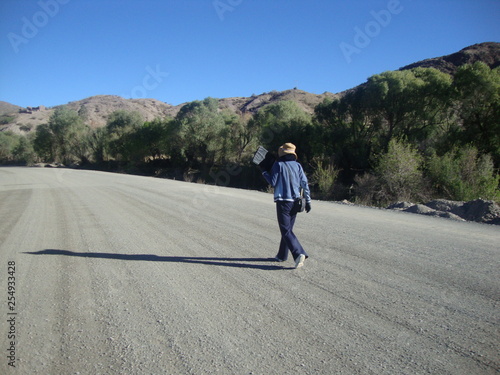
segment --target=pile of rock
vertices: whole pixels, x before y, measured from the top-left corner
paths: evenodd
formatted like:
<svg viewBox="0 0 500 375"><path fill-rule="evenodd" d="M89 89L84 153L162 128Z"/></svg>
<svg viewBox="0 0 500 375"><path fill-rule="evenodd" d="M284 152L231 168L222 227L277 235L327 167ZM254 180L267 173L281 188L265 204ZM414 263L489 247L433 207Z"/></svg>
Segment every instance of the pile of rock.
<svg viewBox="0 0 500 375"><path fill-rule="evenodd" d="M453 201L438 199L440 200L434 200L425 204L415 204L407 202L399 202L391 205L386 208L432 216L443 217L461 221L472 221L490 224L500 225L500 206L493 201L488 201L481 199L467 202Z"/></svg>

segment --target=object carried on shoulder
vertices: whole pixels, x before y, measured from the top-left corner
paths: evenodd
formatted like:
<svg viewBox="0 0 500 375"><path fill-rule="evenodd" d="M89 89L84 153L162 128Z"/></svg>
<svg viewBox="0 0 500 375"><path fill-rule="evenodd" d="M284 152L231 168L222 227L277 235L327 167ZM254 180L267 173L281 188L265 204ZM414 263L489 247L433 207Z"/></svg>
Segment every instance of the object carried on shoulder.
<svg viewBox="0 0 500 375"><path fill-rule="evenodd" d="M260 145L254 155L253 159L253 163L259 165L265 158L268 152L264 147L261 146Z"/></svg>
<svg viewBox="0 0 500 375"><path fill-rule="evenodd" d="M259 147L254 155L252 162L260 167L263 171L267 171L269 172L272 168L272 167L275 162L275 157L270 153L264 148L264 147L260 146Z"/></svg>

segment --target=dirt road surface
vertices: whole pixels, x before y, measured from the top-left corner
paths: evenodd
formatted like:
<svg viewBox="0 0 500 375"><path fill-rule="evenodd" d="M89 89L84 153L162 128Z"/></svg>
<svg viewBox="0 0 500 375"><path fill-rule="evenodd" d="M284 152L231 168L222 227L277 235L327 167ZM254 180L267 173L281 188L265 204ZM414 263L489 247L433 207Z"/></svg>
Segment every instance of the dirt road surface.
<svg viewBox="0 0 500 375"><path fill-rule="evenodd" d="M295 232L310 256L303 268L295 270L291 260L284 264L272 262L280 238L271 194L142 177L89 171L42 168L0 168L0 312L1 374L429 374L498 374L500 365L500 227L376 209L313 201L313 212L299 214Z"/></svg>

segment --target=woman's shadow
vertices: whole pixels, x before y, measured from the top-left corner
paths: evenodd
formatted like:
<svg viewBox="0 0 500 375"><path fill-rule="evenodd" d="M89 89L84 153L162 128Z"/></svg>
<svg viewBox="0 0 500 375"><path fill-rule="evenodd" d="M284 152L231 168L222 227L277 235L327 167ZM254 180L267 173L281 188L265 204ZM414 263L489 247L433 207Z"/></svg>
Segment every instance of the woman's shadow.
<svg viewBox="0 0 500 375"><path fill-rule="evenodd" d="M257 269L264 270L282 270L287 268L276 265L247 263L249 262L266 263L275 262L274 258L236 258L196 257L174 256L160 256L152 254L127 254L113 253L91 252L77 252L66 250L48 249L32 252L24 252L24 254L41 255L57 255L88 258L109 259L131 261L167 262L199 264L228 267Z"/></svg>

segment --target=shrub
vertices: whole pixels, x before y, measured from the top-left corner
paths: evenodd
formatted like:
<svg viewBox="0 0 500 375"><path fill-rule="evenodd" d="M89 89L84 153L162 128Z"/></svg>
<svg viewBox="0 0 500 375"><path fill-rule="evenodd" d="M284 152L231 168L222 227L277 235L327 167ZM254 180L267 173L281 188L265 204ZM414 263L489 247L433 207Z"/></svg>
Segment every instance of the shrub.
<svg viewBox="0 0 500 375"><path fill-rule="evenodd" d="M19 164L17 163L32 165L36 157L32 143L27 136L15 134L8 131L6 132L0 132L0 163L8 164L12 163Z"/></svg>
<svg viewBox="0 0 500 375"><path fill-rule="evenodd" d="M15 116L5 114L0 116L0 125L5 125L11 123L15 120Z"/></svg>
<svg viewBox="0 0 500 375"><path fill-rule="evenodd" d="M355 187L354 188L355 198L354 200L356 204L365 205L369 206L375 203L378 199L378 195L380 191L380 187L378 178L372 174L367 173L360 175L356 175L354 178Z"/></svg>
<svg viewBox="0 0 500 375"><path fill-rule="evenodd" d="M421 168L423 163L423 159L416 149L410 145L404 143L393 139L389 143L387 153L380 156L375 172L380 182L379 203L384 205L391 202L398 201L402 201L421 200L423 192L423 174Z"/></svg>
<svg viewBox="0 0 500 375"><path fill-rule="evenodd" d="M323 199L330 199L333 197L335 189L335 183L337 179L341 169L337 169L331 162L325 162L317 158L313 161L316 166L311 178L311 182L317 185L319 192L320 197Z"/></svg>
<svg viewBox="0 0 500 375"><path fill-rule="evenodd" d="M474 147L470 146L463 149L454 149L442 156L432 155L429 159L427 168L427 172L433 186L437 193L448 199L462 201L468 201L480 198L500 201L499 184L500 176L495 172L493 162L490 155L479 155L478 150Z"/></svg>
<svg viewBox="0 0 500 375"><path fill-rule="evenodd" d="M8 131L6 132L0 132L0 163L7 163L13 160L13 151L16 146L19 137L13 133Z"/></svg>

